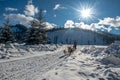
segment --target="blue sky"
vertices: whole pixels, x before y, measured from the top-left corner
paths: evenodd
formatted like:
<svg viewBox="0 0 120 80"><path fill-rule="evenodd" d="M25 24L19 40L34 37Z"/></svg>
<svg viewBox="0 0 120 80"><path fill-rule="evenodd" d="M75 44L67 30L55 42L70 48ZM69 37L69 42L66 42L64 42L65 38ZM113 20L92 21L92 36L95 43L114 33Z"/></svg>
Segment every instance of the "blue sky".
<svg viewBox="0 0 120 80"><path fill-rule="evenodd" d="M111 26L117 28L115 27L119 28L118 25L116 27L116 23L117 24L119 24L117 20L119 20L120 12L120 7L119 9L120 1L120 0L32 0L32 2L35 8L37 7L38 10L43 9L45 13L45 20L50 23L53 23L59 26L64 26L67 22L69 26L74 26L76 22L81 24L82 22L87 25L93 25L91 24L96 23L95 25L99 23L100 23L99 26L101 26L106 25L111 27ZM31 0L0 0L0 22L2 23L4 20L5 16L2 15L15 14L25 14L25 12L24 12L26 7L25 6L29 3L27 2ZM86 19L81 18L81 15L79 11L77 11L82 9L82 7L86 7L87 6L89 8L95 9L94 10L92 15L93 17ZM112 20L110 22L106 22L108 20ZM9 9L11 8L15 8L13 10ZM9 8L7 11L6 8ZM113 22L115 22L115 24L115 26ZM73 23L73 24L71 23L72 21ZM106 21L104 22L102 21ZM112 29L114 28L110 28ZM113 21L114 20L116 21Z"/></svg>

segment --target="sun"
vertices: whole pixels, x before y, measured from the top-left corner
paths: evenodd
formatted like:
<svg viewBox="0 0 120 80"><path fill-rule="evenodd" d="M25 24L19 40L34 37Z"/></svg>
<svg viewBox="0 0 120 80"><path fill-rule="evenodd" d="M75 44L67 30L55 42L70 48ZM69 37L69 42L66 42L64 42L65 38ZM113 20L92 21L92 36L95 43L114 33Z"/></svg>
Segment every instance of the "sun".
<svg viewBox="0 0 120 80"><path fill-rule="evenodd" d="M88 18L92 17L92 10L88 8L89 9L84 9L80 11L80 16L83 18Z"/></svg>
<svg viewBox="0 0 120 80"><path fill-rule="evenodd" d="M89 22L90 21L95 21L93 20L97 19L97 15L98 13L96 8L98 7L95 6L95 2L94 4L90 3L86 3L88 2L85 3L81 3L77 5L75 6L77 7L71 7L76 11L75 15L76 13L76 18L80 21L85 21Z"/></svg>

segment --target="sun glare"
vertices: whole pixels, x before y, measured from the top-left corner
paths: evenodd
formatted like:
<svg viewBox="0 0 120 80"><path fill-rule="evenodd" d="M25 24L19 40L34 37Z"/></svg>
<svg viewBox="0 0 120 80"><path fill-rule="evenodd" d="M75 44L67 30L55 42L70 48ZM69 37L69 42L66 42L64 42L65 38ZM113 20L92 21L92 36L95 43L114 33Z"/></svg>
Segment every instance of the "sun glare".
<svg viewBox="0 0 120 80"><path fill-rule="evenodd" d="M80 11L80 14L82 18L88 18L92 16L92 12L91 9L84 9Z"/></svg>
<svg viewBox="0 0 120 80"><path fill-rule="evenodd" d="M95 19L96 18L98 17L96 17L97 13L97 9L96 11L95 6L89 3L79 3L81 4L76 7L73 7L73 8L77 13L76 12L77 16L77 19L78 17L80 21L91 21Z"/></svg>

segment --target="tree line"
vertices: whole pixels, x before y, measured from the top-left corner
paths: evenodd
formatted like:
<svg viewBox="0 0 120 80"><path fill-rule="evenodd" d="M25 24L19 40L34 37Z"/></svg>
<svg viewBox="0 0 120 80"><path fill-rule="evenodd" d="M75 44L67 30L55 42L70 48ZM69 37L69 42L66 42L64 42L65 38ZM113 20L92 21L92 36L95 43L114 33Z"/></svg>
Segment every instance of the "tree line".
<svg viewBox="0 0 120 80"><path fill-rule="evenodd" d="M39 15L38 17L33 19L30 23L31 27L30 28L26 28L28 29L23 33L25 34L22 34L22 35L18 37L19 36L16 37L15 35L18 35L12 31L11 28L10 21L9 20L9 16L6 20L6 23L5 23L3 28L1 28L0 33L0 43L5 43L3 44L9 43L13 43L19 41L23 42L30 45L33 44L31 45L36 44L43 44L47 43L49 39L47 35L46 28L45 30L46 24L44 22L43 17L44 19L43 11L41 11L40 10ZM23 26L21 25L16 25L19 26ZM21 39L23 40L18 40Z"/></svg>

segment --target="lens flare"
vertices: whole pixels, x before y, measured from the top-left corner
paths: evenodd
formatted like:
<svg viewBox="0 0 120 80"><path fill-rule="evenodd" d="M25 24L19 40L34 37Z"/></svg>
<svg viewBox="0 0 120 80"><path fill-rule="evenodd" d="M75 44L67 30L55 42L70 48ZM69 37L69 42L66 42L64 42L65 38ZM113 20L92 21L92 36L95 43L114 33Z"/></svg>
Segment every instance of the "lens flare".
<svg viewBox="0 0 120 80"><path fill-rule="evenodd" d="M81 17L86 18L88 18L92 16L92 10L88 8L89 9L84 9L80 11L80 13Z"/></svg>
<svg viewBox="0 0 120 80"><path fill-rule="evenodd" d="M87 3L81 3L78 5L76 6L78 7L72 7L76 12L77 17L79 21L89 21L87 22L92 21L96 19L97 19L96 14L97 14L97 10L94 8L96 8L95 4L91 4L88 2L89 3L85 2Z"/></svg>

